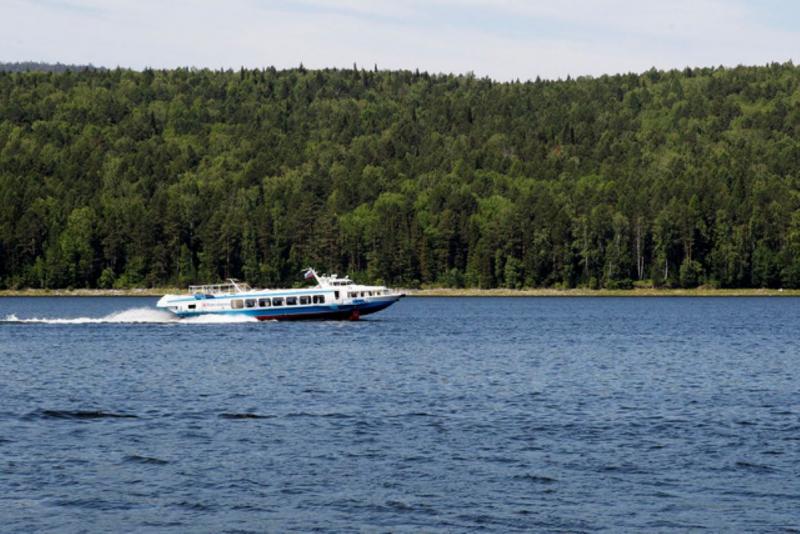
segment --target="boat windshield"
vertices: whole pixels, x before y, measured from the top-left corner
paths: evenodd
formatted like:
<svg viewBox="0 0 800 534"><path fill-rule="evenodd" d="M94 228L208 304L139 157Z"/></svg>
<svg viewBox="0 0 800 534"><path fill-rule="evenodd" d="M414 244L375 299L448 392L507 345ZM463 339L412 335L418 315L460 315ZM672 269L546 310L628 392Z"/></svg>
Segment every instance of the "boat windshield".
<svg viewBox="0 0 800 534"><path fill-rule="evenodd" d="M231 283L202 285L197 285L189 286L189 292L193 294L209 294L213 295L230 294L249 292L252 288L246 283L230 281Z"/></svg>

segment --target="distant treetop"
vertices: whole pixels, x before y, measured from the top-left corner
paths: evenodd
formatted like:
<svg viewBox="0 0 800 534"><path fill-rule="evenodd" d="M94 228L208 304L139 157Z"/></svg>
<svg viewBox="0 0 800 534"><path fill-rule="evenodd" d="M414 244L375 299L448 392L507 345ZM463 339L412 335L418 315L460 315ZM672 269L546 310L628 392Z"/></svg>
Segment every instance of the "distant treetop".
<svg viewBox="0 0 800 534"><path fill-rule="evenodd" d="M108 70L103 67L96 67L91 64L85 65L78 65L70 64L38 62L28 61L22 62L0 62L0 72L51 72L58 73L70 71L99 70L99 71Z"/></svg>

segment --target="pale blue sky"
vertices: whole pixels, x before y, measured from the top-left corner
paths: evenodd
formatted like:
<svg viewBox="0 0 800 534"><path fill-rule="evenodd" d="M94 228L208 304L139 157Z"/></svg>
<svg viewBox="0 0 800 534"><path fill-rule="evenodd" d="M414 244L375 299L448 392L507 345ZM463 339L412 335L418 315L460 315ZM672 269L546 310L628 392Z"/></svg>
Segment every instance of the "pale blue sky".
<svg viewBox="0 0 800 534"><path fill-rule="evenodd" d="M785 0L595 0L528 1L518 0L307 0L295 2L288 0L0 0L0 61L28 60L142 68L187 66L217 68L260 67L294 67L301 63L308 67L351 67L354 62L363 67L400 68L462 73L469 71L501 80L563 77L648 70L652 66L664 69L697 66L757 64L800 60L800 2Z"/></svg>

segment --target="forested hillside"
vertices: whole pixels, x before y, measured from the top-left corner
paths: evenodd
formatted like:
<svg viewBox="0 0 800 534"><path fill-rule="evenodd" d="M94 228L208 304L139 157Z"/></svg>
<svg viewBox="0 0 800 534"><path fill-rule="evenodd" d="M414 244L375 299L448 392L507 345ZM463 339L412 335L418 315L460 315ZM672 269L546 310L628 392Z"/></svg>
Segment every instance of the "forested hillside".
<svg viewBox="0 0 800 534"><path fill-rule="evenodd" d="M400 285L626 287L646 278L662 286L800 287L800 69L790 64L761 67L715 68L522 83L500 83L474 77L366 70L169 70L0 73L0 287L118 287L212 282L231 275L259 285L294 282L304 266Z"/></svg>
<svg viewBox="0 0 800 534"><path fill-rule="evenodd" d="M76 65L56 63L55 64L40 62L24 61L26 62L0 62L0 71L11 72L50 72L59 73L69 71L94 70L105 70L102 68L95 67L92 65Z"/></svg>

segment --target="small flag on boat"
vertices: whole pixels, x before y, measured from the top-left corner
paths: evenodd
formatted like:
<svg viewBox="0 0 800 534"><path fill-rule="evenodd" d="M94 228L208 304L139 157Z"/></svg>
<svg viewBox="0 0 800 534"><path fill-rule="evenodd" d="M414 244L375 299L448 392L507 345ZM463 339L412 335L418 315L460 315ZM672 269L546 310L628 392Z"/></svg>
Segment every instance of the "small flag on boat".
<svg viewBox="0 0 800 534"><path fill-rule="evenodd" d="M304 278L307 280L309 279L313 279L315 277L314 274L313 270L309 269L310 270L306 271Z"/></svg>

